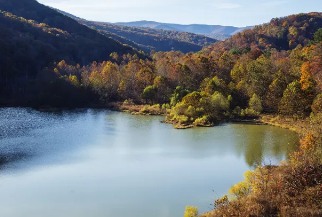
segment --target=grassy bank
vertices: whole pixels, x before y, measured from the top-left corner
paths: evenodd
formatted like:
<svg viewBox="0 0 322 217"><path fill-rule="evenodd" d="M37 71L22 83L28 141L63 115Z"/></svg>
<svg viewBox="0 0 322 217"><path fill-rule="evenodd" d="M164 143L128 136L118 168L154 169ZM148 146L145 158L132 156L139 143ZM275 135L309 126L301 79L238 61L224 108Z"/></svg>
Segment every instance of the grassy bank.
<svg viewBox="0 0 322 217"><path fill-rule="evenodd" d="M152 105L139 105L132 103L134 102L128 101L127 100L124 102L118 102L110 104L110 109L123 112L129 113L133 115L166 115L167 113L167 108L165 108L159 105L160 104Z"/></svg>
<svg viewBox="0 0 322 217"><path fill-rule="evenodd" d="M318 137L322 131L322 127L320 121L319 122L320 117L307 118L303 119L296 119L292 117L283 116L277 115L261 115L258 120L259 122L270 125L286 129L288 129L297 133L302 137L309 134L313 134L314 136Z"/></svg>

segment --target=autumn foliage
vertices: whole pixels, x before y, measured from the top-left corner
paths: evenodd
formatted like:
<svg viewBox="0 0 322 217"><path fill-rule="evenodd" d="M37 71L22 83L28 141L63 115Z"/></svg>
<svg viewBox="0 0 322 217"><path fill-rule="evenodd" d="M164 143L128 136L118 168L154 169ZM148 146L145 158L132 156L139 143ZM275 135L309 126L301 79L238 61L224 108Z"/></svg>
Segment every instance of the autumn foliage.
<svg viewBox="0 0 322 217"><path fill-rule="evenodd" d="M248 171L245 175L245 180L237 184L231 188L230 192L234 197L229 200L227 196L214 202L215 207L215 211L202 215L206 217L229 216L317 216L321 216L322 212L322 179L321 142L320 138L315 137L310 134L303 138L300 143L301 143L299 150L290 156L291 159L289 163L278 167L272 166L259 167L253 172Z"/></svg>

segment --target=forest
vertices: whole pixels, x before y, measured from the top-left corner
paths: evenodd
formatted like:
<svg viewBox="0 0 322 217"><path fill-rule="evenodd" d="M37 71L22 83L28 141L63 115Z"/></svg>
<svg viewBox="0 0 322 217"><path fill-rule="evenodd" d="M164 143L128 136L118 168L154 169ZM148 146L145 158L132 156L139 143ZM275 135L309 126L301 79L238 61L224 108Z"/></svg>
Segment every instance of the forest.
<svg viewBox="0 0 322 217"><path fill-rule="evenodd" d="M209 46L217 41L217 40L202 35L179 31L171 30L156 29L143 27L139 27L119 25L104 22L100 22L90 21L80 18L68 13L57 9L54 9L59 12L75 20L84 25L96 30L104 35L122 43L122 44L126 44L131 46L146 53L150 53L152 51L170 51L174 50L176 51L180 51L184 53L193 52L197 52L201 50L205 46Z"/></svg>
<svg viewBox="0 0 322 217"><path fill-rule="evenodd" d="M308 26L310 32L299 34L295 37L292 33L295 24L303 25L303 19L319 21L319 14L304 15L300 14L277 20L272 20L270 24L255 28L261 32L266 28L266 32L272 32L279 23L291 23L288 31L283 39L285 44L289 41L299 41L297 37L301 38L307 35L305 39L293 49L279 50L268 44L264 47L254 42L246 43L255 34L245 34L242 40L240 33L228 40L235 44L245 43L239 46L224 46L219 51L215 47L228 41L215 43L211 49L207 48L200 52L185 54L179 51L163 52L151 52L150 57L143 59L135 55L120 55L116 53L111 54L112 61L96 62L82 67L68 64L65 60L42 70L35 81L41 89L41 95L31 99L35 103L56 106L60 107L91 104L96 105L108 105L113 102L121 102L125 101L135 104L143 104L158 105L160 109L167 111L167 121L185 126L198 125L212 125L223 120L234 118L256 117L261 113L267 113L287 115L299 118L308 117L312 113L319 113L319 106L321 102L321 49L322 31L317 23L311 23L316 27L315 31Z"/></svg>
<svg viewBox="0 0 322 217"><path fill-rule="evenodd" d="M205 46L209 46L217 41L217 40L204 36L191 33L174 31L157 29L144 28L134 27L120 26L118 25L99 22L95 22L83 20L78 20L79 22L96 29L105 35L121 42L124 44L128 44L134 47L147 53L150 53L152 50L157 51L172 51L170 50L180 51L184 53L193 52L197 52L201 50Z"/></svg>
<svg viewBox="0 0 322 217"><path fill-rule="evenodd" d="M312 130L302 139L300 149L291 156L289 163L281 167L259 167L253 172L245 174L245 180L231 189L231 194L235 196L234 200L225 197L215 202L216 211L206 216L276 216L280 215L289 216L296 214L300 216L321 216L322 204L321 154L322 86L322 13L299 14L281 18L272 19L269 23L257 26L253 29L246 30L222 42L216 42L195 53L185 53L180 51L158 52L152 50L148 55L112 39L32 0L28 0L26 5L16 0L0 0L0 45L1 49L0 68L0 105L26 105L38 108L45 107L73 108L78 107L109 107L119 105L127 108L144 105L139 112L165 114L166 122L173 123L177 129L198 126L212 126L223 121L259 118L263 114L290 118L295 121L309 120Z"/></svg>

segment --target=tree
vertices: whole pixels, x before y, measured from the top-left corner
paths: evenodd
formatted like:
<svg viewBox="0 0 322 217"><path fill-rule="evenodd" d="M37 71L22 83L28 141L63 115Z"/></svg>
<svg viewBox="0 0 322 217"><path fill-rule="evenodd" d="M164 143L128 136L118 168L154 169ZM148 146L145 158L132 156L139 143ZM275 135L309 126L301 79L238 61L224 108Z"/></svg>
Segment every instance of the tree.
<svg viewBox="0 0 322 217"><path fill-rule="evenodd" d="M148 101L149 99L150 101L153 105L153 102L156 97L157 91L158 93L158 89L155 85L151 85L151 86L146 87L143 92L142 94L142 98L146 100L146 104Z"/></svg>
<svg viewBox="0 0 322 217"><path fill-rule="evenodd" d="M141 91L142 90L149 85L152 85L155 78L155 72L149 67L142 64L142 67L136 75L135 77L136 79L136 83L137 91Z"/></svg>
<svg viewBox="0 0 322 217"><path fill-rule="evenodd" d="M322 28L320 28L315 32L314 37L314 43L317 43L322 42Z"/></svg>
<svg viewBox="0 0 322 217"><path fill-rule="evenodd" d="M200 99L202 98L202 94L201 96L200 92L195 91L189 94L184 97L183 96L182 102L187 105L190 106L190 105L195 107L199 107Z"/></svg>
<svg viewBox="0 0 322 217"><path fill-rule="evenodd" d="M288 85L288 86L284 92L281 100L279 106L279 111L281 114L288 115L293 115L301 117L305 116L310 110L310 105L312 105L308 102L307 98L301 88L301 86L300 82L296 81L295 81Z"/></svg>
<svg viewBox="0 0 322 217"><path fill-rule="evenodd" d="M169 87L168 84L168 79L164 76L157 76L154 80L153 86L154 85L158 88L158 92L156 98L157 101L161 103L164 103L169 101L170 100L170 96L172 91Z"/></svg>
<svg viewBox="0 0 322 217"><path fill-rule="evenodd" d="M314 79L318 86L321 92L322 88L322 43L320 43L314 46L311 46L311 48L313 47L312 53L312 57L310 60L310 64L311 74L314 78Z"/></svg>
<svg viewBox="0 0 322 217"><path fill-rule="evenodd" d="M311 93L314 91L315 85L315 84L314 80L311 75L310 63L308 62L304 62L301 68L301 80L300 78L301 87L303 91L307 91Z"/></svg>
<svg viewBox="0 0 322 217"><path fill-rule="evenodd" d="M260 99L255 93L251 99L250 98L249 104L249 108L253 110L257 113L261 113L263 110L262 104Z"/></svg>
<svg viewBox="0 0 322 217"><path fill-rule="evenodd" d="M209 81L204 91L210 95L214 94L217 90L218 91L227 95L229 94L229 89L225 83L222 79L218 79L218 78L216 75L214 78Z"/></svg>
<svg viewBox="0 0 322 217"><path fill-rule="evenodd" d="M171 101L171 105L174 106L182 100L184 96L185 97L188 93L189 95L189 91L185 89L184 89L180 86L178 86L174 91L173 95L172 93Z"/></svg>
<svg viewBox="0 0 322 217"><path fill-rule="evenodd" d="M121 81L118 87L117 93L118 91L118 96L122 99L126 98L125 97L125 95L126 87L124 81Z"/></svg>
<svg viewBox="0 0 322 217"><path fill-rule="evenodd" d="M278 112L278 106L280 101L283 96L283 93L287 86L286 82L279 78L276 78L271 84L269 87L269 89L264 102L266 111L274 112Z"/></svg>
<svg viewBox="0 0 322 217"><path fill-rule="evenodd" d="M115 64L111 62L107 62L103 68L101 72L101 74L104 84L104 89L106 93L106 96L107 100L117 99L118 92L118 88L120 83L120 75L117 64Z"/></svg>

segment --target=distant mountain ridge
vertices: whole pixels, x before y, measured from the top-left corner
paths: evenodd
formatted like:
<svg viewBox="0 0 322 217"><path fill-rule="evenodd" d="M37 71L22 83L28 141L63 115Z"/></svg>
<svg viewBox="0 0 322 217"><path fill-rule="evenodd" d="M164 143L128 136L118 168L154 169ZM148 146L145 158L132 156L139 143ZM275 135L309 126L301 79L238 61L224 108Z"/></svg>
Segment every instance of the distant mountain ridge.
<svg viewBox="0 0 322 217"><path fill-rule="evenodd" d="M151 52L152 50L157 51L169 51L173 50L180 51L184 53L193 52L197 52L203 49L203 47L209 46L218 40L203 35L180 31L174 29L168 28L165 25L163 30L160 25L160 29L155 28L155 29L147 27L139 27L118 25L106 22L102 22L90 21L80 18L68 13L54 8L57 11L75 20L84 25L97 30L102 34L120 42L123 44L129 45L138 50L142 50L147 53Z"/></svg>
<svg viewBox="0 0 322 217"><path fill-rule="evenodd" d="M182 24L178 24L164 23L152 21L148 21L142 20L144 21L124 22L118 22L114 24L119 25L135 27L142 27L154 29L172 30L182 32L187 32L191 33L204 35L218 40L223 40L232 36L246 29L250 29L254 26L242 27L227 26L217 25L193 24L186 25Z"/></svg>

